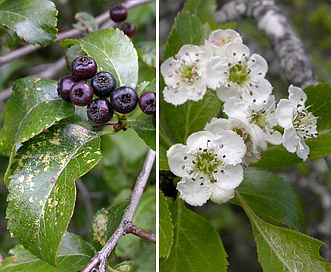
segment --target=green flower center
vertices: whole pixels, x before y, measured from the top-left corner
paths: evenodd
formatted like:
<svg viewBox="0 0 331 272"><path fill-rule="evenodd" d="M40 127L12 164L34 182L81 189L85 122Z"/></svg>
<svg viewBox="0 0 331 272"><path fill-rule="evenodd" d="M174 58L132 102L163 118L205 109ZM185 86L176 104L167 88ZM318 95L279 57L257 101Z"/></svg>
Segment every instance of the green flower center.
<svg viewBox="0 0 331 272"><path fill-rule="evenodd" d="M195 82L199 77L197 70L196 63L193 63L193 64L189 66L190 65L182 65L180 69L181 76L182 80L183 81L187 84L191 85L195 83Z"/></svg>
<svg viewBox="0 0 331 272"><path fill-rule="evenodd" d="M251 123L255 124L265 131L265 128L269 126L269 124L266 120L267 115L265 110L263 109L261 110L256 112L253 110L250 115L250 123Z"/></svg>
<svg viewBox="0 0 331 272"><path fill-rule="evenodd" d="M294 117L293 124L294 128L303 139L308 139L319 136L318 135L315 126L312 121L317 119L316 118L316 117L310 115L308 111L306 110L302 110L304 111L297 112Z"/></svg>
<svg viewBox="0 0 331 272"><path fill-rule="evenodd" d="M246 64L240 63L238 63L230 68L229 71L229 75L228 80L237 84L240 86L241 86L247 81L249 77L250 69L248 69Z"/></svg>
<svg viewBox="0 0 331 272"><path fill-rule="evenodd" d="M215 149L203 149L203 151L202 148L195 154L195 160L193 161L194 167L194 171L197 172L201 173L206 176L208 176L211 181L213 181L213 174L217 172L221 162L222 161L218 160L217 155L214 150Z"/></svg>

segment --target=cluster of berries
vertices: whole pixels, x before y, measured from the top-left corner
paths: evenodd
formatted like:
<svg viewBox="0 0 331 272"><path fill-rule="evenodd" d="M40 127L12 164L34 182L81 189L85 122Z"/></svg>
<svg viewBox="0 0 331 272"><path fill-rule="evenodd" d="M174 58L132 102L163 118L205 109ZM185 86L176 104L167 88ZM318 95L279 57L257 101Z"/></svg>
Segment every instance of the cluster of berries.
<svg viewBox="0 0 331 272"><path fill-rule="evenodd" d="M110 17L114 22L123 22L122 24L121 25L121 29L127 36L132 37L135 33L136 29L134 24L131 22L124 22L122 21L125 21L127 17L127 8L122 4L115 6L114 7L110 9Z"/></svg>
<svg viewBox="0 0 331 272"><path fill-rule="evenodd" d="M136 91L129 87L123 86L116 88L116 81L112 74L102 71L97 73L97 65L94 59L88 56L82 56L77 58L72 62L71 69L71 76L66 76L60 79L57 86L57 90L60 97L64 100L72 103L78 106L87 106L87 115L90 120L97 124L102 124L110 121L115 111L119 113L124 114L131 112L137 106L138 102L141 109L145 114L153 115L153 122L155 126L156 96L154 92L144 92L139 99ZM86 80L91 79L89 84ZM94 99L94 95L98 97Z"/></svg>

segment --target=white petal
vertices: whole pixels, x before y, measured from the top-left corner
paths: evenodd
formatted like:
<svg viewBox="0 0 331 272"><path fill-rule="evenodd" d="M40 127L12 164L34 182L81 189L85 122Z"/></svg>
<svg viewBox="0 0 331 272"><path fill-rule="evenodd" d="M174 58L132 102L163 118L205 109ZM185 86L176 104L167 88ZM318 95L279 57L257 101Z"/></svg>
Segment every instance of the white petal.
<svg viewBox="0 0 331 272"><path fill-rule="evenodd" d="M266 133L266 141L274 145L280 145L282 142L282 134L278 131L274 131L271 133Z"/></svg>
<svg viewBox="0 0 331 272"><path fill-rule="evenodd" d="M218 97L221 101L226 102L229 98L234 97L241 98L242 94L241 90L234 84L230 84L229 86L225 85L223 85L216 89L216 93Z"/></svg>
<svg viewBox="0 0 331 272"><path fill-rule="evenodd" d="M291 128L286 128L284 131L283 137L283 141L282 143L285 148L290 152L292 153L296 152L297 146L300 140L300 139L297 135L295 130L292 126Z"/></svg>
<svg viewBox="0 0 331 272"><path fill-rule="evenodd" d="M277 121L280 126L284 128L288 127L292 125L293 117L293 109L289 100L283 99L281 99L277 105L276 114Z"/></svg>
<svg viewBox="0 0 331 272"><path fill-rule="evenodd" d="M299 158L303 159L304 162L307 159L310 152L310 148L309 147L302 138L301 140L300 138L300 140L297 147L296 153Z"/></svg>
<svg viewBox="0 0 331 272"><path fill-rule="evenodd" d="M163 91L164 100L168 103L170 103L176 106L179 105L183 104L188 100L188 96L184 89L178 90L180 89L172 88L165 87Z"/></svg>
<svg viewBox="0 0 331 272"><path fill-rule="evenodd" d="M192 168L192 155L188 154L187 153L187 147L181 144L176 144L172 146L171 146L167 153L168 164L171 172L175 175L181 177L188 177L190 176L189 172Z"/></svg>
<svg viewBox="0 0 331 272"><path fill-rule="evenodd" d="M180 193L180 198L181 198L187 203L193 206L200 206L206 203L208 199L209 199L213 189L211 183L207 180L198 181L194 181L187 179L182 179L181 181L177 183L177 189Z"/></svg>
<svg viewBox="0 0 331 272"><path fill-rule="evenodd" d="M215 136L213 133L206 131L201 131L191 134L187 139L187 148L189 152L194 153L198 151L200 149L198 148L204 149L208 149L213 143Z"/></svg>
<svg viewBox="0 0 331 272"><path fill-rule="evenodd" d="M228 119L220 118L214 118L216 117L212 118L211 122L206 124L205 129L207 131L209 131L215 134L222 133L222 131L227 130L229 130L232 126L232 125Z"/></svg>
<svg viewBox="0 0 331 272"><path fill-rule="evenodd" d="M301 110L305 109L305 103L307 99L307 96L301 88L290 85L288 90L289 94L289 99L292 105L298 109L296 110Z"/></svg>
<svg viewBox="0 0 331 272"><path fill-rule="evenodd" d="M223 132L218 133L217 136L217 140L219 149L217 151L218 158L224 163L230 165L235 165L242 162L243 157L245 156L246 150L246 146L242 137L233 131L227 130L228 131L223 130Z"/></svg>
<svg viewBox="0 0 331 272"><path fill-rule="evenodd" d="M241 120L246 120L249 118L249 114L248 110L249 108L249 104L241 99L236 97L230 97L224 104L224 112L226 113L229 118L235 118Z"/></svg>
<svg viewBox="0 0 331 272"><path fill-rule="evenodd" d="M219 57L214 57L212 58L211 58L206 67L205 79L207 87L213 90L215 90L226 82L226 75L224 74L228 69L228 68L227 64L223 58Z"/></svg>
<svg viewBox="0 0 331 272"><path fill-rule="evenodd" d="M219 188L216 186L214 186L214 189L209 199L215 203L220 204L228 202L228 201L234 197L234 189L230 189L228 190L220 188Z"/></svg>
<svg viewBox="0 0 331 272"><path fill-rule="evenodd" d="M249 62L249 66L251 70L251 73L258 75L259 74L264 77L267 72L268 68L268 65L266 61L261 55L257 54L254 54L250 57Z"/></svg>
<svg viewBox="0 0 331 272"><path fill-rule="evenodd" d="M243 170L242 165L238 164L234 166L227 165L221 166L220 167L218 172L214 174L214 178L218 181L213 184L216 184L218 188L227 189L227 190L236 188L243 180Z"/></svg>

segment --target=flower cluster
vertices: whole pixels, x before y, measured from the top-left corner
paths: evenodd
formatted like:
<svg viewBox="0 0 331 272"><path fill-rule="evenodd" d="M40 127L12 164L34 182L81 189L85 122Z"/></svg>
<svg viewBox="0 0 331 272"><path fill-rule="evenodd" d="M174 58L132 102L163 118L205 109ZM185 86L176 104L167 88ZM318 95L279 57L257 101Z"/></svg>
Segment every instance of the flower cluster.
<svg viewBox="0 0 331 272"><path fill-rule="evenodd" d="M308 109L305 105L308 96L299 87L289 86L289 99L281 99L277 106L272 91L272 84L265 78L268 68L267 63L263 57L257 54L251 54L249 48L244 44L240 35L235 30L217 30L212 33L203 45L184 45L175 56L168 59L161 65L161 73L164 79L166 86L163 91L164 101L177 106L190 100L195 101L200 101L208 90L215 91L219 99L224 102L223 111L228 118L214 118L205 126L204 130L191 134L187 139L186 145L180 144L173 145L167 152L168 163L171 171L182 179L176 184L181 198L191 205L196 206L202 205L209 200L220 204L228 201L234 197L234 190L243 181L243 167L260 160L262 153L267 149L269 144L276 145L282 144L289 152L297 154L301 159L306 160L309 154L309 148L305 141L318 135L317 130L317 119Z"/></svg>

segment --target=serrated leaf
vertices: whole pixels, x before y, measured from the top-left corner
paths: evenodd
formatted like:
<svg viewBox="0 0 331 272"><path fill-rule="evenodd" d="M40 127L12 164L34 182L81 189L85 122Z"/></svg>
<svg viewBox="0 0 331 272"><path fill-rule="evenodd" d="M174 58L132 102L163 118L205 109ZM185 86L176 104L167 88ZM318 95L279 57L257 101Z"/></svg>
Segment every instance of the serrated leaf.
<svg viewBox="0 0 331 272"><path fill-rule="evenodd" d="M74 107L73 105L62 100L57 93L57 82L53 80L48 80L44 79L27 77L15 81L13 85L13 93L6 104L6 119L3 127L0 132L0 148L3 153L8 154L12 151L13 147L20 142L24 142L48 128L56 122L73 114L74 112Z"/></svg>
<svg viewBox="0 0 331 272"><path fill-rule="evenodd" d="M259 261L264 271L272 272L285 271L297 271L324 272L331 271L331 263L322 258L319 254L320 247L324 245L324 243L316 239L295 231L273 225L262 220L254 213L247 202L238 193L237 197L249 218L251 223L255 240L257 245Z"/></svg>
<svg viewBox="0 0 331 272"><path fill-rule="evenodd" d="M79 42L82 49L84 51L96 61L100 70L110 72L115 78L118 86L128 86L134 88L136 87L138 80L138 58L137 53L130 40L123 32L118 29L109 28L111 29L104 29L90 33L80 40Z"/></svg>
<svg viewBox="0 0 331 272"><path fill-rule="evenodd" d="M159 253L160 257L168 258L173 244L173 226L170 213L168 204L167 204L165 196L163 195L161 191L159 191Z"/></svg>
<svg viewBox="0 0 331 272"><path fill-rule="evenodd" d="M56 38L57 30L56 26L57 22L57 11L53 2L46 0L14 0L16 1L8 0L3 0L0 4L0 24L4 25L9 28L15 31L17 35L29 43L44 46L53 42Z"/></svg>
<svg viewBox="0 0 331 272"><path fill-rule="evenodd" d="M244 175L244 180L240 186L236 190L255 213L267 221L274 224L286 226L293 229L299 229L303 226L304 216L300 204L294 191L290 184L286 182L281 178L266 171L246 171Z"/></svg>
<svg viewBox="0 0 331 272"><path fill-rule="evenodd" d="M331 110L330 112L331 104L331 85L327 83L325 84L321 84L314 86L310 86L304 89L307 95L306 107L312 105L309 109L314 115L314 116L319 118L317 122L317 129L319 137L307 140L307 144L310 148L310 152L308 160L310 160L327 156L331 154ZM262 154L262 160L255 164L253 166L267 168L274 167L281 167L290 165L303 161L294 153L290 153L282 146L271 146L266 152Z"/></svg>
<svg viewBox="0 0 331 272"><path fill-rule="evenodd" d="M223 247L220 237L218 233L207 220L188 209L184 205L182 200L177 201L170 206L171 215L174 226L174 243L168 259L162 258L160 262L160 272L175 271L183 271L188 272L199 271L209 272L220 271L227 271L227 267L228 263L226 259L227 255Z"/></svg>
<svg viewBox="0 0 331 272"><path fill-rule="evenodd" d="M164 60L177 54L179 50L183 45L187 44L202 45L208 37L211 31L208 25L203 25L197 16L186 11L187 12L180 13L176 18L175 23L169 35L164 52Z"/></svg>
<svg viewBox="0 0 331 272"><path fill-rule="evenodd" d="M52 127L28 141L18 150L8 172L10 176L7 214L9 230L13 236L19 238L21 244L32 253L48 263L55 264L62 237L66 230L74 209L76 195L75 180L87 172L99 161L101 156L99 135L80 126L72 124L70 125L57 125Z"/></svg>
<svg viewBox="0 0 331 272"><path fill-rule="evenodd" d="M60 272L80 271L88 262L92 258L94 254L94 249L87 243L78 236L72 233L66 233L62 240L62 241L58 257L58 268L55 267L41 260L27 250L20 244L14 248L9 251L11 256L6 258L0 265L0 271L13 272L21 271L30 272L42 271L53 272Z"/></svg>
<svg viewBox="0 0 331 272"><path fill-rule="evenodd" d="M216 25L216 22L214 17L214 13L216 9L217 5L215 0L187 0L183 8L183 11L188 11L192 14L194 14L199 17L200 20L204 23L208 23L211 25Z"/></svg>

